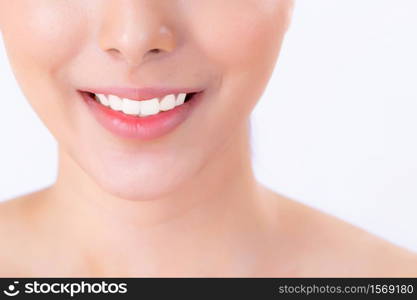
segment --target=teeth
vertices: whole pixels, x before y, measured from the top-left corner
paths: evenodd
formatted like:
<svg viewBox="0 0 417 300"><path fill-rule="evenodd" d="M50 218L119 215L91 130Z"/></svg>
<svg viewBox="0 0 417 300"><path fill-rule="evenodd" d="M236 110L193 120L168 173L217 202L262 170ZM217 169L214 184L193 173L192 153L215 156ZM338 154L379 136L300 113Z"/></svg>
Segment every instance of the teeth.
<svg viewBox="0 0 417 300"><path fill-rule="evenodd" d="M140 116L144 116L153 115L159 113L160 109L159 104L159 100L158 98L154 98L150 100L141 101Z"/></svg>
<svg viewBox="0 0 417 300"><path fill-rule="evenodd" d="M159 98L155 98L148 100L142 100L140 101L123 98L113 95L96 94L96 100L103 105L108 107L116 111L121 111L127 115L140 116L140 117L158 114L161 111L167 111L172 109L184 103L187 94L181 93L177 95L171 94L167 95L160 100Z"/></svg>
<svg viewBox="0 0 417 300"><path fill-rule="evenodd" d="M140 111L141 104L140 101L136 101L124 98L122 101L122 110L125 114L134 115L139 115Z"/></svg>
<svg viewBox="0 0 417 300"><path fill-rule="evenodd" d="M162 111L166 111L172 109L176 106L176 100L175 95L173 95L171 94L164 97L162 101L160 103L160 110Z"/></svg>
<svg viewBox="0 0 417 300"><path fill-rule="evenodd" d="M105 106L109 106L109 101L107 97L108 96L106 96L102 94L98 94L96 95L100 103Z"/></svg>
<svg viewBox="0 0 417 300"><path fill-rule="evenodd" d="M186 94L184 93L180 93L177 97L176 102L176 106L178 106L184 103L185 97L186 99Z"/></svg>
<svg viewBox="0 0 417 300"><path fill-rule="evenodd" d="M110 106L113 110L120 111L122 110L122 99L121 99L118 97L113 95L109 95L108 97Z"/></svg>

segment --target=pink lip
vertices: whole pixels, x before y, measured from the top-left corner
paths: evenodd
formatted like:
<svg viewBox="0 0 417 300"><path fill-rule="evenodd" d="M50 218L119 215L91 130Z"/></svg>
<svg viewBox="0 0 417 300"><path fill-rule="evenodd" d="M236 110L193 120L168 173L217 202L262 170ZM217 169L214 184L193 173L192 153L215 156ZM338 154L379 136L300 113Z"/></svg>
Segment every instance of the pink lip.
<svg viewBox="0 0 417 300"><path fill-rule="evenodd" d="M131 100L148 100L154 98L161 98L166 95L184 93L196 93L201 91L203 89L189 88L136 88L114 87L107 87L105 88L85 88L79 89L85 92L90 92L96 94L114 95L123 98L127 98Z"/></svg>
<svg viewBox="0 0 417 300"><path fill-rule="evenodd" d="M159 97L169 94L188 93L186 89L182 89L177 91L172 89L139 89L110 88L106 89L92 89L78 90L95 118L99 124L112 133L120 137L132 139L147 140L155 139L167 134L172 131L189 117L193 109L200 101L204 93L203 91L197 93L187 102L168 111L162 111L157 114L144 117L140 117L127 115L120 111L115 111L110 108L103 105L91 97L88 92L93 93L110 94L134 100L141 100Z"/></svg>

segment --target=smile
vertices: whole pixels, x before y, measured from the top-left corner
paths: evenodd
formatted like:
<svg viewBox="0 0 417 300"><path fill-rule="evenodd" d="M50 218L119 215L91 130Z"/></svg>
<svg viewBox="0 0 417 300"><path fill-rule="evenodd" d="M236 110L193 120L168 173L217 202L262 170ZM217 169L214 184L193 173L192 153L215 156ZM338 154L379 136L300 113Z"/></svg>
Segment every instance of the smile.
<svg viewBox="0 0 417 300"><path fill-rule="evenodd" d="M115 111L120 111L127 115L130 115L140 117L144 117L158 114L159 112L171 110L178 106L182 105L190 99L193 95L193 93L185 94L187 93L181 93L177 94L173 94L165 95L164 97L138 101L126 98L121 98L115 95L93 94L91 96L102 105L110 108Z"/></svg>
<svg viewBox="0 0 417 300"><path fill-rule="evenodd" d="M87 89L78 90L96 120L106 129L112 133L121 137L147 140L157 138L170 132L187 119L191 112L193 107L197 104L204 93L202 89L157 89L151 88L141 89L119 88Z"/></svg>

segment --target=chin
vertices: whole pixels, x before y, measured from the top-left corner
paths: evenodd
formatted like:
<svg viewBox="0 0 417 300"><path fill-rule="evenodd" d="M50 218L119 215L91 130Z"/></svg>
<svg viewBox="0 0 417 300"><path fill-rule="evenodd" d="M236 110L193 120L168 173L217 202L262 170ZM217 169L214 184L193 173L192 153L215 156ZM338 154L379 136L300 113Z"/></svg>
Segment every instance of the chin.
<svg viewBox="0 0 417 300"><path fill-rule="evenodd" d="M173 167L173 164L169 164L146 162L141 164L137 164L133 167L135 164L116 164L100 165L100 168L84 169L100 189L106 193L123 200L134 201L150 201L160 199L175 192L192 177L193 171L191 166L179 165Z"/></svg>

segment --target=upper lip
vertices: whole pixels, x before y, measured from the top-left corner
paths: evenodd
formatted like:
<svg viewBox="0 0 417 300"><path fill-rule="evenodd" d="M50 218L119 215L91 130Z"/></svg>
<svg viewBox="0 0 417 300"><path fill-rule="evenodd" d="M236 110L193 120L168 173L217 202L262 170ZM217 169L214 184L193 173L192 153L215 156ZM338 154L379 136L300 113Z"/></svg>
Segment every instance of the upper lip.
<svg viewBox="0 0 417 300"><path fill-rule="evenodd" d="M193 88L160 88L152 87L140 88L118 87L102 87L100 88L84 88L79 90L82 92L87 92L97 94L113 95L117 96L121 98L125 98L133 100L144 100L156 98L160 98L166 95L175 94L185 93L187 94L201 92L203 89Z"/></svg>

